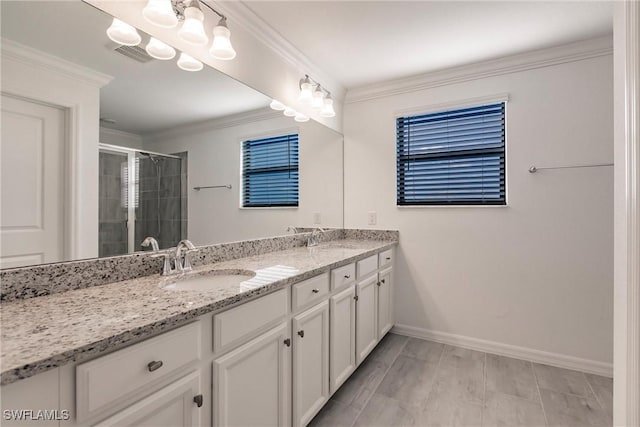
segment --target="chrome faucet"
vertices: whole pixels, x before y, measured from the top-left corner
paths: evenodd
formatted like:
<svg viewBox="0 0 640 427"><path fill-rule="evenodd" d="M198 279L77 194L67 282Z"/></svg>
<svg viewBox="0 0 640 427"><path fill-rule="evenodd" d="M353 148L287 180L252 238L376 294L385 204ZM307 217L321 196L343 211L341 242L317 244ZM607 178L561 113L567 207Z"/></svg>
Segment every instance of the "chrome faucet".
<svg viewBox="0 0 640 427"><path fill-rule="evenodd" d="M293 226L289 226L288 228L287 226L287 232L292 232L293 234L297 234L298 232L298 228Z"/></svg>
<svg viewBox="0 0 640 427"><path fill-rule="evenodd" d="M141 244L142 247L147 247L151 246L151 247L154 252L159 251L159 246L157 240L153 237L150 236L145 238Z"/></svg>
<svg viewBox="0 0 640 427"><path fill-rule="evenodd" d="M190 241L185 239L180 241L177 245L174 251L170 251L154 255L151 256L155 258L160 257L164 257L164 261L162 275L164 276L177 274L192 271L192 267L189 254L199 250Z"/></svg>
<svg viewBox="0 0 640 427"><path fill-rule="evenodd" d="M322 228L318 227L319 228L314 228L310 235L308 237L307 246L310 247L317 246L319 242L318 240L319 236L319 234L324 232L326 231Z"/></svg>

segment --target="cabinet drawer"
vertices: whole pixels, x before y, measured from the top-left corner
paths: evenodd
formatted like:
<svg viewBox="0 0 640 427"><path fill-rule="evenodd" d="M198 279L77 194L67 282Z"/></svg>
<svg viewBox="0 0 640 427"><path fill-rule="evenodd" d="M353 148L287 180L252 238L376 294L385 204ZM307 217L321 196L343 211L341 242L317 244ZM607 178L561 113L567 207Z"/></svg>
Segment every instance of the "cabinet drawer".
<svg viewBox="0 0 640 427"><path fill-rule="evenodd" d="M389 249L385 251L384 251L379 254L379 266L382 267L391 264L393 261L393 249Z"/></svg>
<svg viewBox="0 0 640 427"><path fill-rule="evenodd" d="M353 263L331 270L331 282L332 290L340 289L342 287L354 281L356 276L355 271L356 270L355 263Z"/></svg>
<svg viewBox="0 0 640 427"><path fill-rule="evenodd" d="M357 262L357 275L358 279L362 278L372 273L377 270L378 266L378 255L376 254L361 260Z"/></svg>
<svg viewBox="0 0 640 427"><path fill-rule="evenodd" d="M329 294L329 274L328 272L293 285L292 292L293 310L296 311L324 298L325 296Z"/></svg>
<svg viewBox="0 0 640 427"><path fill-rule="evenodd" d="M257 333L282 320L289 312L290 303L289 298L289 289L282 289L214 316L213 320L214 330L213 334L214 342L214 352L219 353L238 345L243 341L253 336Z"/></svg>
<svg viewBox="0 0 640 427"><path fill-rule="evenodd" d="M125 404L127 405L153 391L166 380L201 358L201 332L200 323L196 322L88 362L76 366L76 388L78 421L82 421L108 410L114 410Z"/></svg>

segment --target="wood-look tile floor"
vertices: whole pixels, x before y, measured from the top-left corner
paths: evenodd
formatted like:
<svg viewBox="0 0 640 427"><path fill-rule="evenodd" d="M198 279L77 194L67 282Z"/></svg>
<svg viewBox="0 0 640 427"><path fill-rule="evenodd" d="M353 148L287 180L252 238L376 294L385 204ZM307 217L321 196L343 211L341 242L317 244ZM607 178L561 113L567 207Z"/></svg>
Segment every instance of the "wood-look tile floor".
<svg viewBox="0 0 640 427"><path fill-rule="evenodd" d="M310 426L443 426L528 426L612 426L612 379L490 354L389 333L311 422Z"/></svg>

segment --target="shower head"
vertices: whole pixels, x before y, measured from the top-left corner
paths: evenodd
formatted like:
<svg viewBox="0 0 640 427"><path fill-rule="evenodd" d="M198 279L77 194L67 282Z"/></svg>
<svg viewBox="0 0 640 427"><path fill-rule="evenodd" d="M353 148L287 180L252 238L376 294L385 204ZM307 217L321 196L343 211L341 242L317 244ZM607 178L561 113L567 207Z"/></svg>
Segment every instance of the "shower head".
<svg viewBox="0 0 640 427"><path fill-rule="evenodd" d="M147 157L155 164L157 164L159 160L159 158L147 152L139 151L140 155Z"/></svg>

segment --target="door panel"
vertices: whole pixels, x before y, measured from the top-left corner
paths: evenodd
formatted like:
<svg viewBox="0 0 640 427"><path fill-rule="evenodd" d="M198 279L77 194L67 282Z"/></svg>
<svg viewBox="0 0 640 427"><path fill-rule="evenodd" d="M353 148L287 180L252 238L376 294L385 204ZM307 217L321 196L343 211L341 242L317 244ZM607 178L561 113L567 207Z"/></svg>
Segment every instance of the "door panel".
<svg viewBox="0 0 640 427"><path fill-rule="evenodd" d="M394 323L393 314L393 288L392 269L388 268L379 272L378 291L378 339L380 339L390 330Z"/></svg>
<svg viewBox="0 0 640 427"><path fill-rule="evenodd" d="M378 304L377 301L378 294L377 289L377 275L374 275L357 283L356 323L357 327L356 340L356 361L358 365L364 360L377 343L378 332L377 325Z"/></svg>
<svg viewBox="0 0 640 427"><path fill-rule="evenodd" d="M355 286L350 286L349 288L331 298L330 311L330 379L331 393L334 393L351 374L355 370L356 364L355 356L356 354L356 302L355 300L356 290Z"/></svg>

